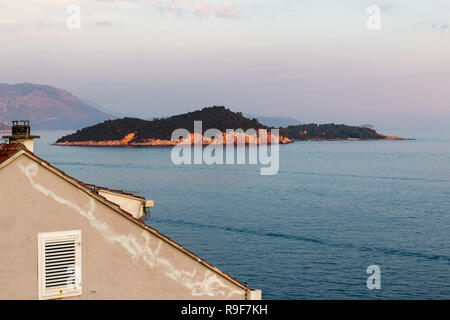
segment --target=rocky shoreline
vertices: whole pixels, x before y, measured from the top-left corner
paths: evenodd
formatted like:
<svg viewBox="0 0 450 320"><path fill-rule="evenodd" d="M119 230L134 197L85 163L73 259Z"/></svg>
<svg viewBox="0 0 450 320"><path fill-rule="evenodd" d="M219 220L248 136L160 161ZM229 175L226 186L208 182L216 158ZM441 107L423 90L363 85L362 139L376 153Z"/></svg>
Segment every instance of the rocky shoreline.
<svg viewBox="0 0 450 320"><path fill-rule="evenodd" d="M181 140L146 139L142 141L133 141L134 134L129 134L121 140L91 141L56 142L52 145L65 146L80 146L103 147L172 147L181 144L187 144L194 145L195 138L200 140L202 145L205 146L212 144L225 144L219 142L214 139L209 140L203 137L195 137L191 134L190 141ZM290 139L286 137L279 136L279 144L287 144L299 141L397 141L412 140L401 137L383 135L384 139L363 139L357 138L335 139L309 139L305 140L297 139ZM255 144L258 145L260 144L259 140L251 141L251 137L246 136L245 145ZM270 144L270 138L268 138L268 144ZM237 144L236 139L234 144Z"/></svg>
<svg viewBox="0 0 450 320"><path fill-rule="evenodd" d="M199 135L190 134L189 138L185 139L175 140L153 139L133 140L135 137L135 133L130 133L120 140L90 141L74 141L56 142L52 145L65 146L75 146L122 147L172 147L180 144L185 145L189 145L200 144L204 146L214 144L222 145L234 138L234 144L238 144L238 141L245 141L244 145L249 145L253 144L260 145L260 138L252 136L235 134L232 136L227 136L223 133L223 141L219 141L216 139L209 139ZM275 136L274 139L278 139L279 144L286 144L294 142L290 139L282 136ZM271 136L269 132L267 135L267 144L271 144Z"/></svg>
<svg viewBox="0 0 450 320"><path fill-rule="evenodd" d="M393 136L381 135L385 138L379 139L366 139L356 138L336 139L318 139L320 138L314 139L293 139L293 141L398 141L411 140L415 140L396 136Z"/></svg>

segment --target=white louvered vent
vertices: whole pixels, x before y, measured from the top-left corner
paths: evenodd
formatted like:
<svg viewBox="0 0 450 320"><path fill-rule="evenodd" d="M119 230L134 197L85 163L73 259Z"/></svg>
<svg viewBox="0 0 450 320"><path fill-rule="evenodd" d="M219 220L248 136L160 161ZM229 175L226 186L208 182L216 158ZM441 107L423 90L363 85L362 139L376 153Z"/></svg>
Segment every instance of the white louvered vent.
<svg viewBox="0 0 450 320"><path fill-rule="evenodd" d="M82 291L81 284L81 231L72 231L48 233L42 233L38 234L39 251L38 255L39 275L39 299L53 299L81 295Z"/></svg>

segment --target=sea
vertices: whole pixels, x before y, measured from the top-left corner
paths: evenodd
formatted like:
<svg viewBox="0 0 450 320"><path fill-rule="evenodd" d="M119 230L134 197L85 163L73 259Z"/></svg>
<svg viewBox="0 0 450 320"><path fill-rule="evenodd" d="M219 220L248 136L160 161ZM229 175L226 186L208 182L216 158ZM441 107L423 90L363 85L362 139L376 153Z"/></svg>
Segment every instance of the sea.
<svg viewBox="0 0 450 320"><path fill-rule="evenodd" d="M172 148L134 148L53 146L53 142L68 132L56 131L32 132L42 137L36 141L35 153L66 173L85 182L136 193L156 202L147 223L213 265L254 289L261 289L264 299L450 299L450 131L408 131L384 130L383 133L415 139L402 141L331 141L299 142L279 146L280 169L277 175L261 176L259 165L174 165L171 159ZM374 283L371 266L379 267L378 289L367 284Z"/></svg>

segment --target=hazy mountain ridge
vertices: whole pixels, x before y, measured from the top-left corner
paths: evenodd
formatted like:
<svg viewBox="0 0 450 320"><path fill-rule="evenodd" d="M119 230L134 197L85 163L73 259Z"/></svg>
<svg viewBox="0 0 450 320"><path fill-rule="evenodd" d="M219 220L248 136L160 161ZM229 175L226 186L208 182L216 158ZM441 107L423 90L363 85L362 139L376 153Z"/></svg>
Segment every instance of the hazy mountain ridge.
<svg viewBox="0 0 450 320"><path fill-rule="evenodd" d="M11 129L11 126L4 122L0 121L0 132L3 133L9 133ZM1 135L0 137L1 139Z"/></svg>
<svg viewBox="0 0 450 320"><path fill-rule="evenodd" d="M13 120L30 120L33 129L77 129L97 123L114 117L108 114L91 107L69 92L65 90L46 85L40 85L28 83L23 83L11 85L12 84L0 84L0 119L9 124Z"/></svg>
<svg viewBox="0 0 450 320"><path fill-rule="evenodd" d="M258 119L259 122L265 125L270 127L281 128L290 126L295 125L299 125L304 124L296 119L289 117L281 117L269 116L259 115L248 113L244 113L244 116L250 118L254 118Z"/></svg>

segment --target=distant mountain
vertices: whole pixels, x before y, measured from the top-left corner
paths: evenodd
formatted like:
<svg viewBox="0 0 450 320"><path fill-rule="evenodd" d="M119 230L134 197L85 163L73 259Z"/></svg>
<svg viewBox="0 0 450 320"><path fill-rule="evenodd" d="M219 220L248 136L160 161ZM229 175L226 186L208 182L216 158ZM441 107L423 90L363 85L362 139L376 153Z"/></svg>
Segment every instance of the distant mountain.
<svg viewBox="0 0 450 320"><path fill-rule="evenodd" d="M0 121L0 129L7 129L7 130L11 129L11 125L3 121Z"/></svg>
<svg viewBox="0 0 450 320"><path fill-rule="evenodd" d="M376 130L376 127L374 125L370 124L362 124L358 127L373 129L374 130Z"/></svg>
<svg viewBox="0 0 450 320"><path fill-rule="evenodd" d="M249 118L255 118L261 123L269 127L281 128L293 125L298 125L302 124L301 122L293 118L289 117L273 117L258 115L246 113L243 115Z"/></svg>
<svg viewBox="0 0 450 320"><path fill-rule="evenodd" d="M0 121L0 133L6 133L10 132L11 128L7 123Z"/></svg>
<svg viewBox="0 0 450 320"><path fill-rule="evenodd" d="M111 115L93 108L72 94L65 90L46 85L40 85L28 83L14 84L0 84L0 119L8 123L14 120L30 120L33 129L78 129L109 119L113 118Z"/></svg>
<svg viewBox="0 0 450 320"><path fill-rule="evenodd" d="M79 99L85 103L93 108L110 115L114 117L112 118L122 118L127 116L128 115L115 111L113 111L103 106L96 103L91 100L86 98L80 97ZM130 116L129 113L128 116Z"/></svg>

